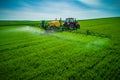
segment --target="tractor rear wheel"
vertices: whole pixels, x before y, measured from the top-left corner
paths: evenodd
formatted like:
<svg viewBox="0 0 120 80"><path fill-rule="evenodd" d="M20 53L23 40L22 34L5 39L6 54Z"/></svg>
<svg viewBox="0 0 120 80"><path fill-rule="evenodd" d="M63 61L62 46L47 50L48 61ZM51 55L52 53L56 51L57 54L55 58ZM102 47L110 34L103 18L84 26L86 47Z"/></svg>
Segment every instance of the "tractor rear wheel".
<svg viewBox="0 0 120 80"><path fill-rule="evenodd" d="M74 30L74 25L72 24L69 25L69 30Z"/></svg>

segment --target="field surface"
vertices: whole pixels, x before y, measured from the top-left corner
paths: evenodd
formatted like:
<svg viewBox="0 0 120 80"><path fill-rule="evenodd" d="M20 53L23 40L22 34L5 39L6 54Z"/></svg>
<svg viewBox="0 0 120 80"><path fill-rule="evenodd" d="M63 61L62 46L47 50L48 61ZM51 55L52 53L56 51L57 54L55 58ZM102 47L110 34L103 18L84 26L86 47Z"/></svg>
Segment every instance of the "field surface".
<svg viewBox="0 0 120 80"><path fill-rule="evenodd" d="M79 21L80 26L81 24L81 29L71 32L67 31L61 32L56 32L48 33L41 29L37 27L34 27L34 25L38 25L39 22L29 22L11 21L13 22L5 21L0 21L1 25L0 26L0 80L120 80L120 22L120 18L115 17L117 18L105 18L101 19L85 20Z"/></svg>

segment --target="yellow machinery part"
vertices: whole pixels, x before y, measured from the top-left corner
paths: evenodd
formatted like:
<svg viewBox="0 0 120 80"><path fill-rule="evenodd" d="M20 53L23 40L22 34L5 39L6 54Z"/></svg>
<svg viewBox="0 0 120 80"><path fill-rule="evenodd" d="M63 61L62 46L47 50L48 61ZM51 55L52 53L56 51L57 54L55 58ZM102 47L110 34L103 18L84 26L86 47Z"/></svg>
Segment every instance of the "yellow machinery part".
<svg viewBox="0 0 120 80"><path fill-rule="evenodd" d="M48 22L49 25L58 26L63 25L63 22L61 22L61 25L59 20L55 20L55 21Z"/></svg>

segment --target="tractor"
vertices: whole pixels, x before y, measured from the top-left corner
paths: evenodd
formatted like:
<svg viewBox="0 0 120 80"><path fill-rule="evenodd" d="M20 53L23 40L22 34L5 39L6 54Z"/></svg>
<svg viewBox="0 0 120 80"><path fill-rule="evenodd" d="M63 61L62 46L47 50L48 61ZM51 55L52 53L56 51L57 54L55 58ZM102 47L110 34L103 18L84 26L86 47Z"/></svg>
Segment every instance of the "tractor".
<svg viewBox="0 0 120 80"><path fill-rule="evenodd" d="M69 30L75 30L80 29L80 26L76 20L77 19L71 18L66 18L66 19L63 25L64 28L62 29Z"/></svg>
<svg viewBox="0 0 120 80"><path fill-rule="evenodd" d="M41 26L43 29L48 30L58 31L62 31L69 30L70 31L80 29L80 25L78 23L75 18L65 18L67 19L63 22L60 17L60 20L57 20L57 19L53 21L47 22L47 23L44 21L42 21Z"/></svg>

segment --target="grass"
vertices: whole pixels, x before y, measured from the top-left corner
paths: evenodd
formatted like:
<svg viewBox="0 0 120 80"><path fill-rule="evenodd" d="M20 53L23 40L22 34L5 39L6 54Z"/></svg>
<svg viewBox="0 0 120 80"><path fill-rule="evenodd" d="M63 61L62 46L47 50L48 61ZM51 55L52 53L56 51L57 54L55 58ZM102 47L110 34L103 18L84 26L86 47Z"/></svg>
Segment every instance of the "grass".
<svg viewBox="0 0 120 80"><path fill-rule="evenodd" d="M40 21L21 21L17 20L19 21L15 20L11 21L7 20L9 21L3 20L1 20L0 23L0 28L2 26L6 27L4 26L27 26L25 25L34 26L40 26Z"/></svg>
<svg viewBox="0 0 120 80"><path fill-rule="evenodd" d="M119 55L120 49L120 42L119 32L120 34L119 24L120 18L106 18L104 19L84 20L79 22L81 25L81 29L73 32L64 32L50 33L46 33L42 30L36 27L31 27L24 25L17 25L6 26L7 23L6 21L5 27L3 24L0 28L0 62L0 80L20 80L18 79L27 80L47 80L45 79L52 80L93 80L91 79L100 80L119 80L120 78L119 73L120 75L119 67L120 69L119 61L120 63L120 53ZM88 29L92 34L85 34ZM104 37L100 35L106 35L112 37ZM29 26L29 23L25 23L28 24Z"/></svg>

